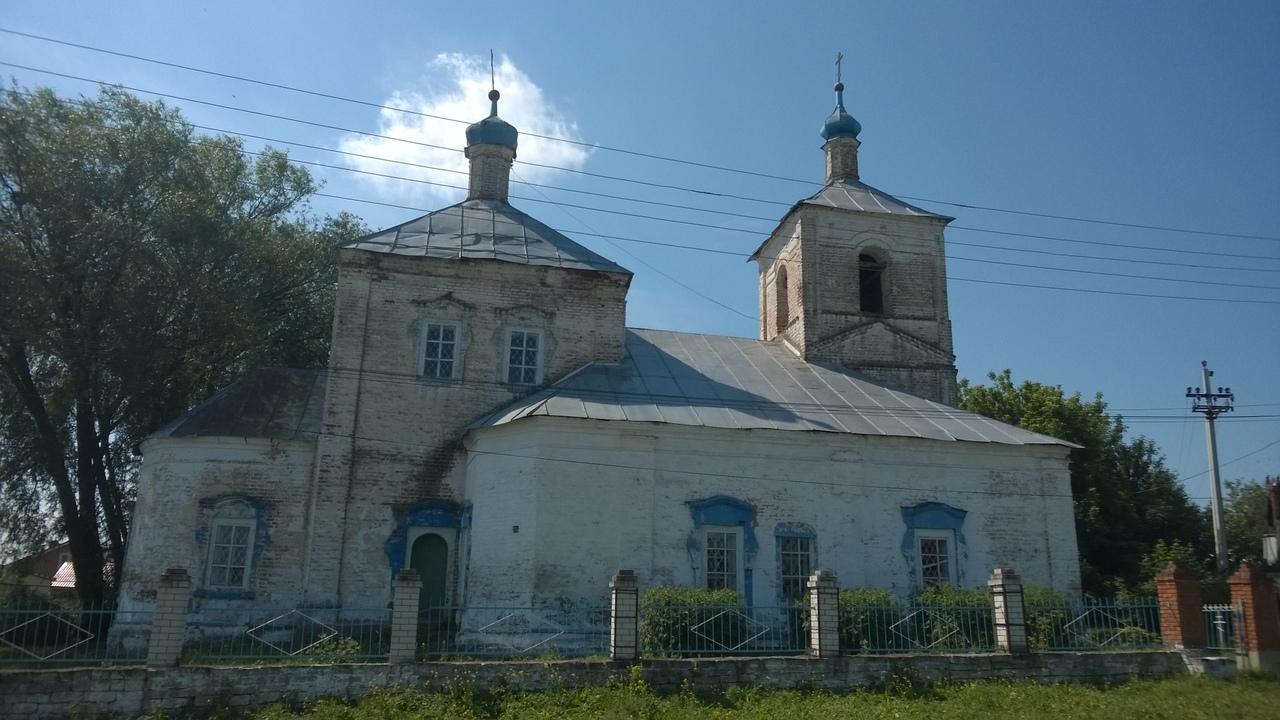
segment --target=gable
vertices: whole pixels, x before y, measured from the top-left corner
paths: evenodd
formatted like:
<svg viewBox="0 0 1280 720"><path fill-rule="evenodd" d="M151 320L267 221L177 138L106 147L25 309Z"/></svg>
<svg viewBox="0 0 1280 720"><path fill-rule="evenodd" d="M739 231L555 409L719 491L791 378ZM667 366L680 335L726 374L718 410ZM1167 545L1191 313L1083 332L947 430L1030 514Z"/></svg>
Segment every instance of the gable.
<svg viewBox="0 0 1280 720"><path fill-rule="evenodd" d="M815 356L850 358L867 358L858 362L859 366L881 366L931 368L941 366L949 368L954 362L954 355L942 349L880 321L874 321L851 329L822 341L815 346L813 352ZM882 362L876 362L877 357L887 358Z"/></svg>

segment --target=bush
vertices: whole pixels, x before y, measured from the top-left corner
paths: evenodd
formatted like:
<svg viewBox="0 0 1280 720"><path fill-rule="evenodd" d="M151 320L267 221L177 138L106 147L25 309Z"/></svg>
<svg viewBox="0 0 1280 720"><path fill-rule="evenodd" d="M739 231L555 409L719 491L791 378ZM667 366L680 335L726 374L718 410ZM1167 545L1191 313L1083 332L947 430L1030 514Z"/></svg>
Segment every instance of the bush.
<svg viewBox="0 0 1280 720"><path fill-rule="evenodd" d="M647 589L640 598L639 640L644 653L683 656L725 653L740 646L747 636L745 606L742 595L736 591L725 589L715 590L658 586Z"/></svg>
<svg viewBox="0 0 1280 720"><path fill-rule="evenodd" d="M900 615L901 604L889 590L879 589L854 588L840 591L839 596L840 648L846 652L856 652L889 648L888 626Z"/></svg>

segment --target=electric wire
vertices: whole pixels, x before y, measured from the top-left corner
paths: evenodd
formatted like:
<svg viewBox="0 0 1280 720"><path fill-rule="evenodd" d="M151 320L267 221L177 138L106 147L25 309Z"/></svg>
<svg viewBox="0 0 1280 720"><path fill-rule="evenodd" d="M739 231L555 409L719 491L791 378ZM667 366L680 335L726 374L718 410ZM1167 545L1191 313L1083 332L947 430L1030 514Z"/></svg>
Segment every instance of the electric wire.
<svg viewBox="0 0 1280 720"><path fill-rule="evenodd" d="M394 106L242 76L141 56L0 27L0 32L95 52L109 54L121 57L278 89L385 110L463 124L471 124L467 120L452 118ZM1233 233L1099 219L1029 211L903 195L898 196L905 199L967 209L1128 228L1255 240L1280 241L1280 237L1275 236ZM696 167L812 186L821 186L812 181L665 156L565 138L533 133L524 133L529 136L578 146ZM50 72L23 67L34 72ZM94 83L86 78L71 78Z"/></svg>
<svg viewBox="0 0 1280 720"><path fill-rule="evenodd" d="M455 152L463 152L460 148L450 147L325 124L303 119L258 111L123 85L116 85L122 89L275 119L332 130ZM1280 257L1176 249L1081 240L960 226L950 226L951 229L1020 237L1135 249L1157 252L1168 252L1248 259L1280 260ZM758 234L754 231L711 224L662 218L620 211L608 211L587 206L571 206L582 209L593 210L644 219L650 219L711 229L745 233ZM317 165L347 171L357 172L445 187L457 187L441 183L337 166L315 163ZM102 85L102 81L0 61L0 66L7 66ZM763 220L774 220L753 216L739 216ZM546 202L535 199L530 200L537 202ZM1066 290L1070 288L1051 288Z"/></svg>

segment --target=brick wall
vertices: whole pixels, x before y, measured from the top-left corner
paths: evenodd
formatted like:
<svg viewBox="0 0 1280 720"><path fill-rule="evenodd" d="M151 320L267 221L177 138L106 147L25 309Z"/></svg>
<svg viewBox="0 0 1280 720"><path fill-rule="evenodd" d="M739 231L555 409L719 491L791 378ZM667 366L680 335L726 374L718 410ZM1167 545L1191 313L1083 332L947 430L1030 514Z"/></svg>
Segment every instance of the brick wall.
<svg viewBox="0 0 1280 720"><path fill-rule="evenodd" d="M0 697L5 697L5 717L14 720L54 720L74 710L78 718L111 714L136 715L158 707L173 710L225 707L240 708L282 701L301 703L325 697L357 699L374 688L409 687L430 691L461 687L534 691L549 688L600 685L612 678L627 679L631 665L604 661L480 662L303 666L136 668L0 671ZM784 657L680 660L647 660L640 663L642 678L658 692L676 692L687 681L700 690L719 690L737 686L758 686L784 689L805 688L838 692L883 684L896 677L960 683L991 679L1024 680L1044 684L1063 682L1122 684L1134 678L1168 677L1188 672L1181 653L1171 651L1109 653L1051 653L1014 656L1006 654L820 658Z"/></svg>

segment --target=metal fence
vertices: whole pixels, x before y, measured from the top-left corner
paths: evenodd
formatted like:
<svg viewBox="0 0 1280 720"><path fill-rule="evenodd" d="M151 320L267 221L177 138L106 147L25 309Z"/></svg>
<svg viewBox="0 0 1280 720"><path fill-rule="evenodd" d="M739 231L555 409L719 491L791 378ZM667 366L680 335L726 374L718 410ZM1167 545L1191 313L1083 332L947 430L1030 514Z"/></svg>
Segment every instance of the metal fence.
<svg viewBox="0 0 1280 720"><path fill-rule="evenodd" d="M1243 608L1225 604L1211 604L1203 607L1206 636L1206 649L1219 651L1234 650L1236 646L1235 633L1235 628L1237 624L1237 613L1243 613Z"/></svg>
<svg viewBox="0 0 1280 720"><path fill-rule="evenodd" d="M465 657L578 657L609 654L609 607L573 605L541 607L529 606L460 606L446 605L421 611L418 616L418 657L422 660Z"/></svg>
<svg viewBox="0 0 1280 720"><path fill-rule="evenodd" d="M1158 604L1153 598L1080 604L1025 606L1028 640L1033 650L1096 650L1141 649L1162 646Z"/></svg>
<svg viewBox="0 0 1280 720"><path fill-rule="evenodd" d="M642 653L649 656L669 656L678 657L724 655L780 654L804 653L808 648L808 608L799 606L756 607L734 606L687 606L662 605L641 608L639 620L639 637Z"/></svg>
<svg viewBox="0 0 1280 720"><path fill-rule="evenodd" d="M150 627L152 612L123 612L110 605L85 607L67 607L48 602L36 602L29 604L0 608L0 665L15 666L62 664L88 665L107 663L120 664L145 662L147 647L145 634L127 639L113 636L112 627L117 623Z"/></svg>
<svg viewBox="0 0 1280 720"><path fill-rule="evenodd" d="M991 606L942 606L920 605L862 606L840 605L840 623L841 649L844 654L878 653L961 652L994 652L996 647Z"/></svg>
<svg viewBox="0 0 1280 720"><path fill-rule="evenodd" d="M214 664L228 662L295 660L313 662L386 662L390 651L390 611L385 608L357 609L235 609L213 610L207 608L202 611L198 622L187 621L182 658L182 664Z"/></svg>
<svg viewBox="0 0 1280 720"><path fill-rule="evenodd" d="M390 654L390 612L387 608L239 609L205 609L186 618L182 664L261 662L387 662ZM562 606L441 606L418 613L417 656L422 660L476 657L577 657L609 655L610 616L608 606L567 604ZM0 666L81 665L145 662L152 612L61 606L46 602L0 609ZM642 605L638 630L641 652L648 657L683 657L805 653L809 648L809 608L804 605L766 607ZM841 651L847 653L993 652L997 650L991 606L923 605L852 606L839 605ZM1039 651L1142 649L1161 646L1158 606L1153 599L1063 605L1029 605L1024 609L1030 649ZM1219 651L1233 648L1238 609L1225 604L1204 606L1208 648Z"/></svg>

